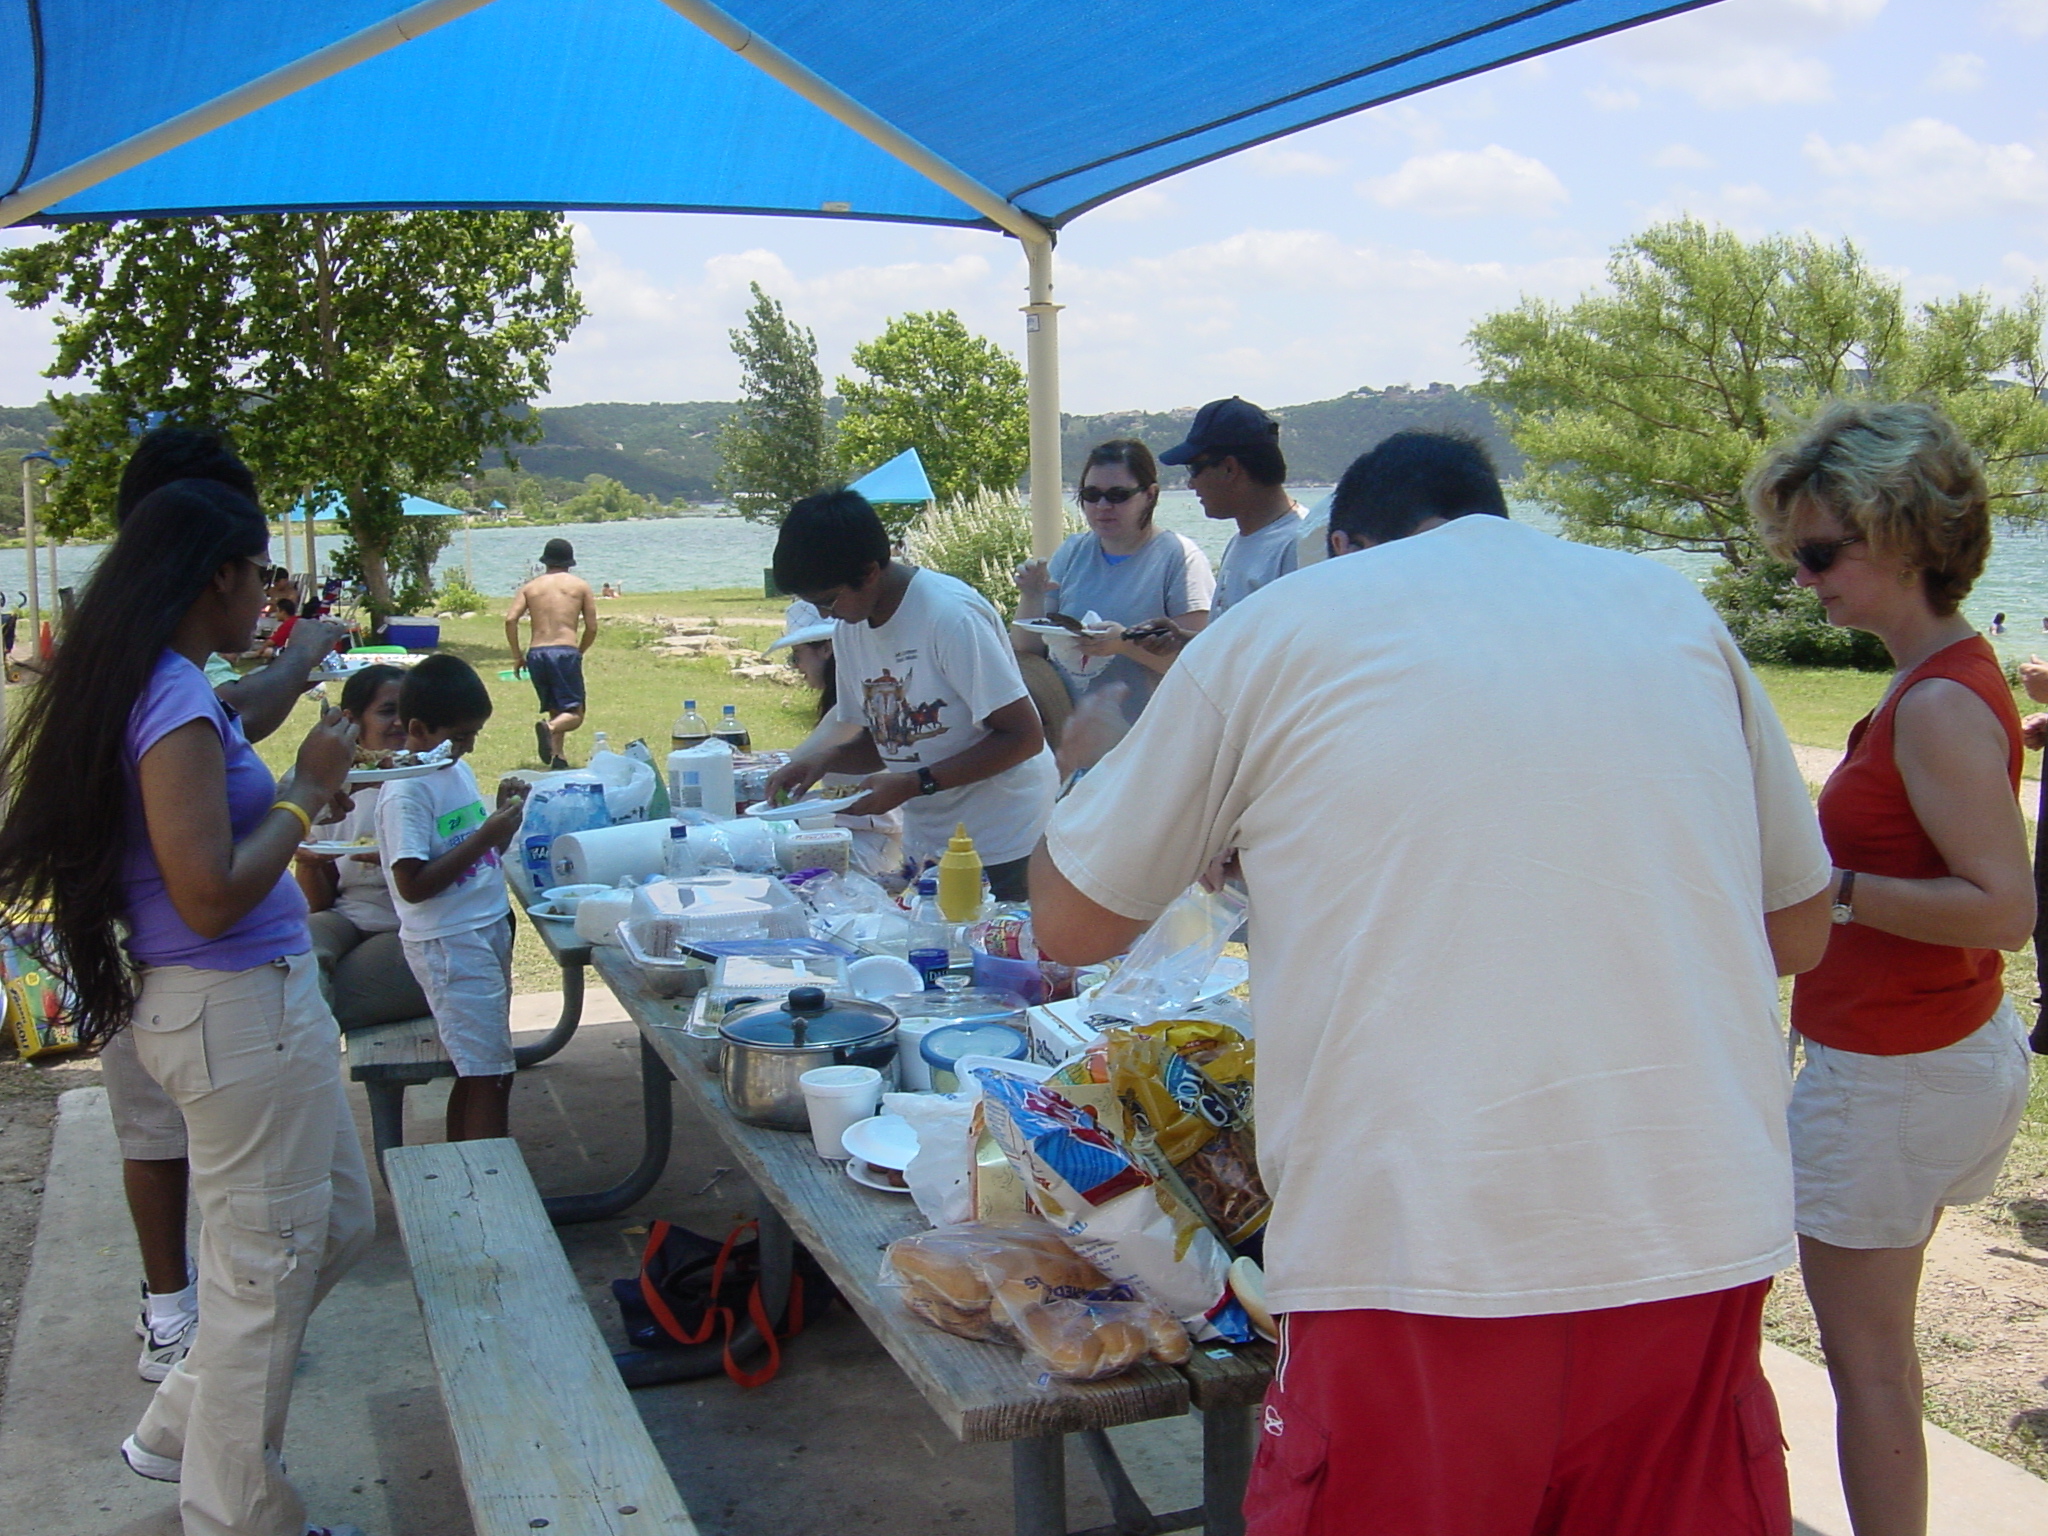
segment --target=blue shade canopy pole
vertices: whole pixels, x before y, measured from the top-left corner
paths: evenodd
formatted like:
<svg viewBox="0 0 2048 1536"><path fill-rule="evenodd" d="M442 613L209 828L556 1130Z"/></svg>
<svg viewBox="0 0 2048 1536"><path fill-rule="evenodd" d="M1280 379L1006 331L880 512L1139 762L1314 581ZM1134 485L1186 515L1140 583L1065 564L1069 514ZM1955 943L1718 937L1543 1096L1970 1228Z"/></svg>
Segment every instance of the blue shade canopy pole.
<svg viewBox="0 0 2048 1536"><path fill-rule="evenodd" d="M708 0L662 0L665 5L748 62L881 149L957 197L1023 243L1029 271L1026 354L1030 431L1030 492L1034 555L1049 556L1059 545L1064 524L1061 502L1057 327L1057 306L1052 303L1052 231L1038 220L809 69Z"/></svg>
<svg viewBox="0 0 2048 1536"><path fill-rule="evenodd" d="M483 7L491 0L425 0L411 7L173 117L0 199L0 228L18 223L65 199L188 142Z"/></svg>

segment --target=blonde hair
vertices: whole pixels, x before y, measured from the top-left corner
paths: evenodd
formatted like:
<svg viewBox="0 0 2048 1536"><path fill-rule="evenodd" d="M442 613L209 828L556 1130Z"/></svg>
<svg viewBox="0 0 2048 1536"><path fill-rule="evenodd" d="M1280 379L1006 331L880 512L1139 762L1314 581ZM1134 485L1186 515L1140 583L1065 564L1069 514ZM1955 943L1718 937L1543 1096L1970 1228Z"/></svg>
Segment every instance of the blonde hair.
<svg viewBox="0 0 2048 1536"><path fill-rule="evenodd" d="M1901 556L1920 574L1930 606L1939 617L1953 614L1985 567L1991 544L1987 483L1977 454L1951 420L1925 403L1840 403L1828 407L1797 436L1775 446L1744 482L1744 496L1767 549L1783 560L1792 556L1791 524L1803 505L1829 513L1879 553Z"/></svg>

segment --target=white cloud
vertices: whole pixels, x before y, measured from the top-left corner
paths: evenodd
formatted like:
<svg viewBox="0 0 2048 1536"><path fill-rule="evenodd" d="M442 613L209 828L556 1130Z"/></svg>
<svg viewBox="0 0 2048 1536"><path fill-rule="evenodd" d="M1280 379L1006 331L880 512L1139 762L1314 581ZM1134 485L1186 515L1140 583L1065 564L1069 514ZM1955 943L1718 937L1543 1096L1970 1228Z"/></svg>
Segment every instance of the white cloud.
<svg viewBox="0 0 2048 1536"><path fill-rule="evenodd" d="M1318 177L1338 174L1346 168L1344 162L1329 156L1280 144L1272 144L1252 150L1244 157L1245 163L1261 174L1278 177Z"/></svg>
<svg viewBox="0 0 2048 1536"><path fill-rule="evenodd" d="M1708 156L1687 143L1673 143L1658 151L1649 158L1649 163L1654 166L1667 169L1709 169L1716 163Z"/></svg>
<svg viewBox="0 0 2048 1536"><path fill-rule="evenodd" d="M1928 89L1967 92L1977 90L1982 84L1986 61L1980 56L1968 53L1939 55L1925 83Z"/></svg>
<svg viewBox="0 0 2048 1536"><path fill-rule="evenodd" d="M2048 159L2027 143L1983 144L1956 126L1933 118L1920 118L1887 130L1874 144L1832 143L1817 134L1808 135L1803 154L1820 172L1838 180L1837 195L1888 216L1920 223L1989 215L2015 209L2048 207Z"/></svg>
<svg viewBox="0 0 2048 1536"><path fill-rule="evenodd" d="M1178 205L1166 193L1155 186L1146 186L1123 194L1091 211L1093 217L1120 222L1141 222L1179 212Z"/></svg>
<svg viewBox="0 0 2048 1536"><path fill-rule="evenodd" d="M1800 50L1825 43L1871 22L1884 8L1886 0L1725 0L1718 4L1623 32L1590 47L1613 61L1621 73L1647 86L1683 92L1705 107L1722 108L1832 100L1833 72L1825 61Z"/></svg>
<svg viewBox="0 0 2048 1536"><path fill-rule="evenodd" d="M19 309L0 296L0 405L21 406L38 402L53 388L63 393L79 387L75 382L46 379L41 372L55 357L56 307L53 303L37 310ZM0 249L36 244L50 235L41 228L0 228Z"/></svg>
<svg viewBox="0 0 2048 1536"><path fill-rule="evenodd" d="M1998 0L1988 8L1988 17L1995 25L2003 25L2025 36L2038 37L2048 33L2048 0Z"/></svg>
<svg viewBox="0 0 2048 1536"><path fill-rule="evenodd" d="M1447 217L1490 215L1540 217L1551 213L1569 198L1564 185L1545 164L1495 143L1477 151L1448 150L1412 157L1390 175L1365 182L1359 189L1383 206Z"/></svg>
<svg viewBox="0 0 2048 1536"><path fill-rule="evenodd" d="M1641 104L1641 96L1636 90L1599 85L1587 89L1584 93L1586 100L1596 109L1604 111L1623 111L1637 109Z"/></svg>

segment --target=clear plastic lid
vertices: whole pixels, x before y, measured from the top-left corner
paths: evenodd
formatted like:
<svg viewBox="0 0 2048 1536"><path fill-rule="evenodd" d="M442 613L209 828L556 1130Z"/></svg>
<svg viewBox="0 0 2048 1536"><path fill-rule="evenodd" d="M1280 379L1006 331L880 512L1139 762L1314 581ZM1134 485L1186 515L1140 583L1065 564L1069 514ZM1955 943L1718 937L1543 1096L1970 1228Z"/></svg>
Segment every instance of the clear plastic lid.
<svg viewBox="0 0 2048 1536"><path fill-rule="evenodd" d="M1009 991L982 989L956 992L929 990L889 997L882 1000L901 1020L933 1020L964 1024L992 1023L1020 1029L1025 1027L1028 1006L1024 999Z"/></svg>
<svg viewBox="0 0 2048 1536"><path fill-rule="evenodd" d="M924 1037L920 1049L923 1060L932 1066L950 1070L961 1057L973 1055L986 1056L1004 1060L1023 1060L1028 1052L1028 1037L1019 1029L1002 1023L986 1022L942 1026Z"/></svg>

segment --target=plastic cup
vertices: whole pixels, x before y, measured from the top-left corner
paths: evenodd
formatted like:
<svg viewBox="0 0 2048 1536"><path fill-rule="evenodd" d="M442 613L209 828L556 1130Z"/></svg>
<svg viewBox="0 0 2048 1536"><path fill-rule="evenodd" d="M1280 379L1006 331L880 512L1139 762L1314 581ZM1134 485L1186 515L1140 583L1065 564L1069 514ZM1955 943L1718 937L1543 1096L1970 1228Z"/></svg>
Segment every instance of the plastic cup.
<svg viewBox="0 0 2048 1536"><path fill-rule="evenodd" d="M882 1073L873 1067L846 1065L816 1068L801 1074L799 1081L807 1106L814 1145L820 1158L845 1160L849 1155L842 1143L843 1132L852 1125L878 1113L883 1087Z"/></svg>

